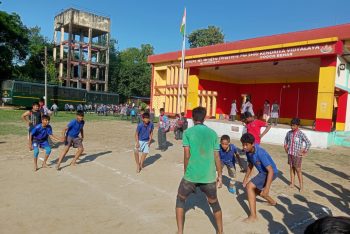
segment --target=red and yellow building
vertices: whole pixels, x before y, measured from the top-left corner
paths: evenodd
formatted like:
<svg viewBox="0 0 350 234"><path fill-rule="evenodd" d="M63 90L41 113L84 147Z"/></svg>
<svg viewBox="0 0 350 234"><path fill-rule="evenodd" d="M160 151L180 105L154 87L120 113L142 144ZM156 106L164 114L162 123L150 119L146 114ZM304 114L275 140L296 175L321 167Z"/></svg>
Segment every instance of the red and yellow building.
<svg viewBox="0 0 350 234"><path fill-rule="evenodd" d="M350 57L350 24L344 24L330 27L270 36L232 42L186 50L185 67L183 82L180 81L180 73L181 51L149 56L148 61L152 66L151 99L151 107L157 111L163 107L169 115L185 111L189 116L193 108L200 105L206 107L208 111L208 117L216 118L220 115L229 115L232 100L237 100L237 107L241 106L242 97L249 95L254 106L254 111L258 116L262 115L263 104L266 99L272 103L276 100L280 105L280 122L288 123L292 117L299 117L304 125L311 125L315 122L315 131L331 132L334 120L336 130L345 131L350 131L350 85L349 81Z"/></svg>

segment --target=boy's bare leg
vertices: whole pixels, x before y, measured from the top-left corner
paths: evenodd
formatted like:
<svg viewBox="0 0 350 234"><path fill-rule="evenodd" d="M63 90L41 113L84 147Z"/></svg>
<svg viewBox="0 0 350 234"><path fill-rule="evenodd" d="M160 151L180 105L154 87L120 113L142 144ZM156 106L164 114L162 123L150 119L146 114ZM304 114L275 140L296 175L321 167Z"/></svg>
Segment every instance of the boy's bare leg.
<svg viewBox="0 0 350 234"><path fill-rule="evenodd" d="M266 196L260 196L262 197L267 200L267 202L270 204L268 205L274 206L278 203L270 196L268 195Z"/></svg>
<svg viewBox="0 0 350 234"><path fill-rule="evenodd" d="M76 166L76 162L79 157L80 157L84 150L84 149L83 147L79 147L75 155L75 156L70 164L70 165L75 166Z"/></svg>
<svg viewBox="0 0 350 234"><path fill-rule="evenodd" d="M294 188L295 182L295 166L294 168L291 164L290 166L290 181L291 179L290 187L293 188Z"/></svg>
<svg viewBox="0 0 350 234"><path fill-rule="evenodd" d="M63 151L58 160L56 168L58 171L60 168L60 166L61 162L68 152L70 148L70 146L66 146Z"/></svg>
<svg viewBox="0 0 350 234"><path fill-rule="evenodd" d="M303 181L301 167L300 168L296 168L298 178L299 182L299 187L300 187L299 191L302 192L303 190Z"/></svg>
<svg viewBox="0 0 350 234"><path fill-rule="evenodd" d="M250 216L249 214L248 218L244 219L243 222L247 222L248 223L257 221L256 208L256 197L259 193L257 192L256 187L252 182L249 182L247 186L248 201L250 210Z"/></svg>
<svg viewBox="0 0 350 234"><path fill-rule="evenodd" d="M214 213L213 214L216 222L217 228L217 234L222 234L223 232L223 226L222 215L222 211L221 210ZM211 199L207 198L209 203L213 203L217 201L217 199Z"/></svg>
<svg viewBox="0 0 350 234"><path fill-rule="evenodd" d="M141 170L144 168L144 162L147 155L146 153L142 153L142 154L139 167L140 167L140 171Z"/></svg>
<svg viewBox="0 0 350 234"><path fill-rule="evenodd" d="M135 148L134 151L134 155L137 168L136 171L138 174L140 171L140 163L139 156L139 152L137 148Z"/></svg>
<svg viewBox="0 0 350 234"><path fill-rule="evenodd" d="M178 230L178 234L183 234L184 222L184 209L182 208L178 208L177 206L176 211L176 218Z"/></svg>
<svg viewBox="0 0 350 234"><path fill-rule="evenodd" d="M34 157L34 172L38 170L37 163L37 157Z"/></svg>
<svg viewBox="0 0 350 234"><path fill-rule="evenodd" d="M43 160L42 168L47 168L50 166L47 165L47 161L49 157L49 155L45 155L44 162Z"/></svg>

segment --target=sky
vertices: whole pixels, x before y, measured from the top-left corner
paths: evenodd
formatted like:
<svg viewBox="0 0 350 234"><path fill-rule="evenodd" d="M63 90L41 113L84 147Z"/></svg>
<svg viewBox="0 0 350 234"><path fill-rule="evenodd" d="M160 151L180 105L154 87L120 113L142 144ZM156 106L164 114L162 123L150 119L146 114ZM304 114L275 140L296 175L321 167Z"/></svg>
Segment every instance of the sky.
<svg viewBox="0 0 350 234"><path fill-rule="evenodd" d="M20 15L23 23L28 27L39 26L42 30L42 34L52 41L53 37L53 24L54 16L61 11L71 7L111 17L111 36L117 40L119 50L131 47L138 47L142 44L150 44L154 47L157 54L180 50L182 46L182 40L180 32L180 26L185 6L187 10L187 35L194 30L207 27L211 25L220 27L224 33L226 42L310 29L317 28L339 24L350 23L350 0L260 0L247 0L243 1L235 0L155 0L140 1L129 0L20 0L1 0L0 9L9 13L15 12Z"/></svg>

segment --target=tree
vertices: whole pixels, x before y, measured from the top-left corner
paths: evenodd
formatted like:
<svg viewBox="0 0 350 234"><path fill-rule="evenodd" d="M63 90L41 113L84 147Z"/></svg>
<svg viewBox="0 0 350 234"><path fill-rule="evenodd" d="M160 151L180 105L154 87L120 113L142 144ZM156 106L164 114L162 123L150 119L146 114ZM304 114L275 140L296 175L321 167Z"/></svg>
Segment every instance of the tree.
<svg viewBox="0 0 350 234"><path fill-rule="evenodd" d="M225 42L224 41L224 35L222 31L219 27L212 26L208 26L208 28L206 29L200 29L196 30L189 34L188 39L190 46L190 48L194 48L199 47L212 45Z"/></svg>
<svg viewBox="0 0 350 234"><path fill-rule="evenodd" d="M151 45L147 44L143 44L140 48L129 48L124 50L119 53L119 59L117 60L119 65L118 71L118 75L116 78L117 92L124 97L137 96L150 96L151 70L151 66L147 62L148 56L153 54L154 49Z"/></svg>
<svg viewBox="0 0 350 234"><path fill-rule="evenodd" d="M19 15L15 14L16 13L9 14L3 11L0 11L0 26L1 30L0 35L0 79L10 79L15 69L14 65L19 63L26 58L28 50L29 39L28 38L28 29L23 25Z"/></svg>

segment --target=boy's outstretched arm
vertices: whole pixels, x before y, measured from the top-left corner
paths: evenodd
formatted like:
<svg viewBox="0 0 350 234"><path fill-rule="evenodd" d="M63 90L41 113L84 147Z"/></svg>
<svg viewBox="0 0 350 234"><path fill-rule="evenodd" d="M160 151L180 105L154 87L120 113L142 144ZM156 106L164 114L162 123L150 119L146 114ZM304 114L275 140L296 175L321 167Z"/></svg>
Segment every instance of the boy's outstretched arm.
<svg viewBox="0 0 350 234"><path fill-rule="evenodd" d="M54 141L60 142L64 142L64 138L61 137L61 138L52 134L53 135L49 135L50 139Z"/></svg>
<svg viewBox="0 0 350 234"><path fill-rule="evenodd" d="M268 133L268 132L271 128L272 126L271 125L267 125L264 131L262 131L264 132L260 134L260 138L261 138Z"/></svg>
<svg viewBox="0 0 350 234"><path fill-rule="evenodd" d="M219 153L218 151L214 151L214 155L216 168L217 174L217 185L220 189L222 186L222 169L221 162L220 158Z"/></svg>
<svg viewBox="0 0 350 234"><path fill-rule="evenodd" d="M269 192L273 178L274 173L273 169L271 165L270 165L266 167L267 171L268 171L267 174L266 184L264 189L261 193L261 196L268 196L269 194Z"/></svg>
<svg viewBox="0 0 350 234"><path fill-rule="evenodd" d="M248 164L247 170L245 176L243 180L243 187L246 187L247 183L248 185L248 180L250 176L253 171L253 164L249 163Z"/></svg>

